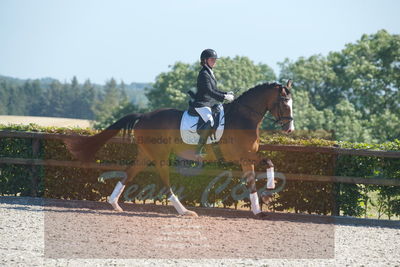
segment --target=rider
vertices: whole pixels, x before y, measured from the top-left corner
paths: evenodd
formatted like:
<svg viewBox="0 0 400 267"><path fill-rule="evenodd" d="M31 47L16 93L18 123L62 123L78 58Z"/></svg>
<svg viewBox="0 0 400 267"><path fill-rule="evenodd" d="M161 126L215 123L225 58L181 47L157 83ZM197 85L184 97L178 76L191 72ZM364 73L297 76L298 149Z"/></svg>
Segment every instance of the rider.
<svg viewBox="0 0 400 267"><path fill-rule="evenodd" d="M194 96L193 106L197 112L205 122L199 129L200 136L196 154L201 157L205 155L202 152L203 148L207 141L208 137L211 133L214 122L212 115L211 107L225 100L230 102L234 100L234 96L232 92L226 92L218 90L217 86L217 82L212 69L216 63L217 58L217 53L212 49L206 49L201 53L200 62L202 68L199 73L197 80L197 92Z"/></svg>

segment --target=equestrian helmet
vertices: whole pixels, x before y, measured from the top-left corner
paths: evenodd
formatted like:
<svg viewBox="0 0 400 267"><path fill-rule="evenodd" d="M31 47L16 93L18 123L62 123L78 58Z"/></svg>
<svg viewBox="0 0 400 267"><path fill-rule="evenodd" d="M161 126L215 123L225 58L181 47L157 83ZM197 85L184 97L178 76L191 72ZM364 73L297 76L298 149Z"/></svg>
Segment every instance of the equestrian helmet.
<svg viewBox="0 0 400 267"><path fill-rule="evenodd" d="M216 51L212 49L206 49L202 51L200 58L201 60L209 58L218 58Z"/></svg>

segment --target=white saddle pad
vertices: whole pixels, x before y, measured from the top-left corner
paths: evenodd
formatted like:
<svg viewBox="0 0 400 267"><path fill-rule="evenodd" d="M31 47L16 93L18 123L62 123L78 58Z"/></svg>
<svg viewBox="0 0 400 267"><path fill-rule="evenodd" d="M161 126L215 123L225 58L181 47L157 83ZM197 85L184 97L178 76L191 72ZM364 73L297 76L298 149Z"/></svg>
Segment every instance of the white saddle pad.
<svg viewBox="0 0 400 267"><path fill-rule="evenodd" d="M189 144L197 145L200 137L197 133L197 124L199 120L199 116L192 116L188 114L188 111L184 111L181 121L180 129L181 137L184 143ZM216 140L212 139L209 137L207 141L207 144L209 144L217 142L221 139L224 129L225 120L223 107L221 104L220 108L221 108L219 125L218 126L215 134Z"/></svg>

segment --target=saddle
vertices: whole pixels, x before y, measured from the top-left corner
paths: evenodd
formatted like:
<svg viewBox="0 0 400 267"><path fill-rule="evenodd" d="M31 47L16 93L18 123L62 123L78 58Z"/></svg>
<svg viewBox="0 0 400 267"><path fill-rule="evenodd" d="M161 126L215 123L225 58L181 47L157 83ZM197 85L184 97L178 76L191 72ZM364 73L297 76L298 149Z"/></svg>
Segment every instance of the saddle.
<svg viewBox="0 0 400 267"><path fill-rule="evenodd" d="M221 109L220 105L216 105L211 108L212 112L212 116L214 120L214 125L212 128L212 132L211 137L212 135L213 139L216 139L215 134L218 127L220 123L221 116ZM205 123L206 123L198 113L194 110L192 110L188 109L188 114L191 116L198 117L198 119L196 127L196 131L199 135L200 134L199 131Z"/></svg>
<svg viewBox="0 0 400 267"><path fill-rule="evenodd" d="M194 93L192 91L188 91L188 94L193 98L189 100L189 104L188 113L191 116L198 117L197 127L196 130L199 135L199 129L206 123L202 118L197 112L193 104ZM212 128L212 132L211 136L213 136L215 140L215 133L220 123L220 114L222 109L222 105L217 104L211 107L212 115L212 116L214 120L214 125Z"/></svg>
<svg viewBox="0 0 400 267"><path fill-rule="evenodd" d="M197 113L193 104L193 100L189 100L189 108L184 112L182 117L181 122L180 130L182 139L186 144L190 144L197 145L199 140L199 130L205 123L201 116ZM207 144L215 143L219 141L222 135L224 128L224 121L225 123L223 105L221 104L217 104L211 108L214 121L214 124L211 135L208 139ZM194 94L189 94L193 97Z"/></svg>

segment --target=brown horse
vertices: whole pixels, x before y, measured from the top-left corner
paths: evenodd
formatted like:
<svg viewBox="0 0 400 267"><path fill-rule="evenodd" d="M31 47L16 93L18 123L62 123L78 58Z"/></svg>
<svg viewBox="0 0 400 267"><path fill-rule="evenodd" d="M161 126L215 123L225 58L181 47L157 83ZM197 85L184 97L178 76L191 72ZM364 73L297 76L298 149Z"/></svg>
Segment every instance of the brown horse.
<svg viewBox="0 0 400 267"><path fill-rule="evenodd" d="M159 109L152 112L141 114L129 114L119 120L100 133L90 137L84 137L80 139L68 140L66 144L72 154L77 158L83 161L91 160L98 149L121 130L133 130L138 149L138 154L134 164L126 170L127 177L118 182L108 201L116 211L123 211L118 204L118 200L127 182L132 179L147 166L145 162L153 161L164 184L169 188L170 200L180 215L198 216L195 212L186 209L172 191L170 185L168 161L171 152L184 157L195 159L194 146L183 143L179 129L183 111L172 109ZM265 214L261 212L255 182L255 175L254 164L260 161L266 165L268 179L273 179L274 172L271 160L260 158L257 153L259 146L259 127L265 114L268 110L275 118L275 122L281 125L283 131L290 132L294 130L292 111L292 99L290 91L291 81L285 86L275 83L268 83L262 84L248 90L231 103L224 104L225 118L225 128L220 143L220 150L225 161L230 162L239 162L245 175L247 186L250 192L251 208L255 215L263 217ZM206 149L206 161L217 160L209 144Z"/></svg>

